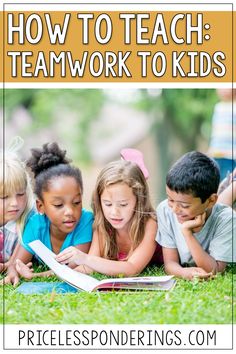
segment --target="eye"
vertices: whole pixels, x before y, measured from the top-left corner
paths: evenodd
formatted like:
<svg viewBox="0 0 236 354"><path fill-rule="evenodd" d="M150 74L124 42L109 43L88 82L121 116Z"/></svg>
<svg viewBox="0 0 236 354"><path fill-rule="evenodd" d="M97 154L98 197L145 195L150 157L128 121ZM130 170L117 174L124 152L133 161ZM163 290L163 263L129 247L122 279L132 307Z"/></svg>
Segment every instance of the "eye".
<svg viewBox="0 0 236 354"><path fill-rule="evenodd" d="M81 204L81 201L75 201L74 204L77 205Z"/></svg>
<svg viewBox="0 0 236 354"><path fill-rule="evenodd" d="M53 206L56 208L60 208L64 205L62 204L54 204Z"/></svg>
<svg viewBox="0 0 236 354"><path fill-rule="evenodd" d="M108 202L104 202L103 204L107 207L113 206L112 205L112 204Z"/></svg>
<svg viewBox="0 0 236 354"><path fill-rule="evenodd" d="M124 207L128 206L128 203L122 203L121 202L120 207Z"/></svg>
<svg viewBox="0 0 236 354"><path fill-rule="evenodd" d="M22 193L17 193L17 197L18 195L20 197L25 195L25 192L20 192Z"/></svg>
<svg viewBox="0 0 236 354"><path fill-rule="evenodd" d="M8 198L8 196L1 196L0 199L4 200Z"/></svg>
<svg viewBox="0 0 236 354"><path fill-rule="evenodd" d="M189 207L189 205L181 205L181 208L186 209L190 208Z"/></svg>

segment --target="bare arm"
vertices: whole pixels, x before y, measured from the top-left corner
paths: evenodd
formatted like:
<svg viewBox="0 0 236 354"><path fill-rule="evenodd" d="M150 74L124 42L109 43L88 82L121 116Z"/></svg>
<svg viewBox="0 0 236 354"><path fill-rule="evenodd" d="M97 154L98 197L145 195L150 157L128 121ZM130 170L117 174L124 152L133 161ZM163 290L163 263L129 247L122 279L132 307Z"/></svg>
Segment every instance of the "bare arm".
<svg viewBox="0 0 236 354"><path fill-rule="evenodd" d="M19 245L16 250L13 254L11 258L12 258L8 267L7 275L3 280L2 278L1 284L13 284L14 286L18 284L19 280L19 274L16 268L16 260L19 259L24 263L26 264L30 262L32 259L32 254L27 251L22 247L24 246Z"/></svg>
<svg viewBox="0 0 236 354"><path fill-rule="evenodd" d="M71 268L82 273L90 274L93 270L87 267L86 268L83 266L78 266L75 262L71 262L67 265ZM91 242L87 242L87 243L77 245L75 248L85 253L88 253L90 251L91 247L90 248Z"/></svg>
<svg viewBox="0 0 236 354"><path fill-rule="evenodd" d="M218 201L216 202L221 203L227 205L231 207L236 199L236 180L233 180L231 184L220 193L218 197Z"/></svg>
<svg viewBox="0 0 236 354"><path fill-rule="evenodd" d="M163 247L163 255L164 261L165 271L167 274L174 275L181 278L191 280L197 277L205 279L203 278L208 278L211 274L208 273L203 269L199 267L182 267L179 262L179 257L177 249L173 248L167 248Z"/></svg>
<svg viewBox="0 0 236 354"><path fill-rule="evenodd" d="M128 276L139 274L145 267L151 259L154 253L156 246L155 238L157 229L157 225L155 221L150 218L146 225L145 234L143 240L130 256L127 261L116 261L105 259L97 255L91 254L98 249L96 247L92 248L93 244L92 241L91 252L87 255L81 252L76 251L75 254L74 249L69 248L58 255L56 258L59 262L64 263L68 262L68 259L74 261L78 264L82 264L87 267L91 268L95 271L104 274L113 276L121 274Z"/></svg>
<svg viewBox="0 0 236 354"><path fill-rule="evenodd" d="M16 259L15 265L16 269L20 276L21 276L27 279L31 279L37 277L47 277L55 275L53 274L55 273L51 270L46 271L42 272L33 272L33 268L31 268L32 263L28 264L24 264L20 259ZM90 245L90 242L82 244L76 246L76 248L82 251L87 253ZM76 264L72 262L72 263L69 264L69 267L74 268L76 267Z"/></svg>
<svg viewBox="0 0 236 354"><path fill-rule="evenodd" d="M90 256L94 256L101 257L101 253L99 239L98 233L95 230L93 234L91 246L88 253ZM89 274L93 272L94 272L94 268L93 270L91 267L83 265L78 265L73 269L79 272ZM82 249L81 251L83 251Z"/></svg>
<svg viewBox="0 0 236 354"><path fill-rule="evenodd" d="M7 270L10 265L14 262L15 258L15 257L20 246L20 245L18 242L10 258L7 262L3 263L0 263L2 267L1 266L0 272L3 272Z"/></svg>

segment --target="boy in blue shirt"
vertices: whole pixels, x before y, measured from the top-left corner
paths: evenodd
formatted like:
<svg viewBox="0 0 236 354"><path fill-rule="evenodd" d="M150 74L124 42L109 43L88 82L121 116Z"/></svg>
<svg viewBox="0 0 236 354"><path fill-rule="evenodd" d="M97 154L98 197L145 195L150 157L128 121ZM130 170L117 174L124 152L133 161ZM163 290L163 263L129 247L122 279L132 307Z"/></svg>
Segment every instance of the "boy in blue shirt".
<svg viewBox="0 0 236 354"><path fill-rule="evenodd" d="M228 206L221 204L216 204L217 200L217 194L220 178L219 169L213 159L199 152L192 151L186 154L179 159L168 172L166 179L166 184L167 200L163 201L157 208L158 224L158 229L156 240L163 248L163 253L165 269L166 273L175 275L190 280L197 276L201 278L207 278L213 274L224 271L227 264L236 260L236 242L233 242L233 231L235 231L236 219L236 213Z"/></svg>

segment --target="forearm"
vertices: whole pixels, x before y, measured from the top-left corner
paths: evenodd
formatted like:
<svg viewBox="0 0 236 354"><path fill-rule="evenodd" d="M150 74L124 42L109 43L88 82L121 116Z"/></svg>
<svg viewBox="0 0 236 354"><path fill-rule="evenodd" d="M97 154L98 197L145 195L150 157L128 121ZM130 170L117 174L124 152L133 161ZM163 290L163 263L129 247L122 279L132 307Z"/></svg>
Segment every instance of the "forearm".
<svg viewBox="0 0 236 354"><path fill-rule="evenodd" d="M51 270L47 270L49 271L39 272L38 273L36 272L32 273L32 278L39 277L47 277L55 275L53 274L55 273Z"/></svg>
<svg viewBox="0 0 236 354"><path fill-rule="evenodd" d="M128 261L114 261L91 255L87 255L85 256L83 265L87 266L91 268L95 271L106 275L113 276L121 274L126 276L130 276L138 274L138 272L134 265Z"/></svg>
<svg viewBox="0 0 236 354"><path fill-rule="evenodd" d="M81 272L79 273L90 274L94 272L94 271L93 269L87 266L83 265L78 265L80 266L76 266L75 268L72 268L76 271Z"/></svg>
<svg viewBox="0 0 236 354"><path fill-rule="evenodd" d="M14 261L8 264L7 272L7 276L8 275L12 273L14 273L18 274L17 270L16 269L15 262Z"/></svg>
<svg viewBox="0 0 236 354"><path fill-rule="evenodd" d="M184 269L179 263L172 261L170 261L165 264L164 263L165 272L170 275L173 275L178 277L185 278L184 273Z"/></svg>
<svg viewBox="0 0 236 354"><path fill-rule="evenodd" d="M197 266L203 269L207 272L211 272L214 274L218 272L218 268L217 261L206 252L202 247L198 241L194 236L192 232L193 231L188 230L184 232L184 237L190 252L194 261Z"/></svg>
<svg viewBox="0 0 236 354"><path fill-rule="evenodd" d="M4 263L0 263L0 273L2 273L6 271L8 269L9 265L9 261L8 261Z"/></svg>
<svg viewBox="0 0 236 354"><path fill-rule="evenodd" d="M234 180L223 192L219 194L217 202L220 203L227 205L231 207L232 207L233 204L236 198L236 181Z"/></svg>

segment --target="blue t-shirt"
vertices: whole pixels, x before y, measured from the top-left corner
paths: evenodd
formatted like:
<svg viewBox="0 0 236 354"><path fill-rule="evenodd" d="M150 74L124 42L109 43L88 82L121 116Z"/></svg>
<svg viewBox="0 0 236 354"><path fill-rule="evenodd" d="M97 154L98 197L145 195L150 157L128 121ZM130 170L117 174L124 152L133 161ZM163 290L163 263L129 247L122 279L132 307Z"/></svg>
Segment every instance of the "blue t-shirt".
<svg viewBox="0 0 236 354"><path fill-rule="evenodd" d="M46 215L34 214L28 221L24 230L22 238L22 246L29 252L34 255L35 255L34 251L29 247L28 243L35 240L39 240L47 247L52 251L52 248L50 234L50 221ZM86 243L91 242L92 238L93 213L82 208L81 218L73 231L67 235L64 241L60 250L61 251L70 246L74 246Z"/></svg>

